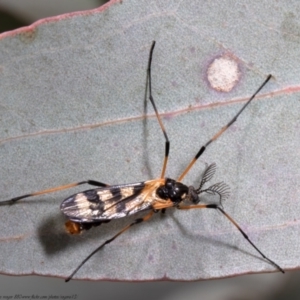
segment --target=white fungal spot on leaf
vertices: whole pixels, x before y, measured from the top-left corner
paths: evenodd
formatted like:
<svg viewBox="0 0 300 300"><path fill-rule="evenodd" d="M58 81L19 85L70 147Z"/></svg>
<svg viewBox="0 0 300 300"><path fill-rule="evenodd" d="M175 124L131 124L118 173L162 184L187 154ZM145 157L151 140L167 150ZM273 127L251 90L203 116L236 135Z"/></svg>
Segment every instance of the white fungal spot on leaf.
<svg viewBox="0 0 300 300"><path fill-rule="evenodd" d="M228 55L216 58L209 66L207 72L207 77L211 87L218 91L223 92L230 92L239 80L241 74L239 69L238 64L235 60L230 57Z"/></svg>

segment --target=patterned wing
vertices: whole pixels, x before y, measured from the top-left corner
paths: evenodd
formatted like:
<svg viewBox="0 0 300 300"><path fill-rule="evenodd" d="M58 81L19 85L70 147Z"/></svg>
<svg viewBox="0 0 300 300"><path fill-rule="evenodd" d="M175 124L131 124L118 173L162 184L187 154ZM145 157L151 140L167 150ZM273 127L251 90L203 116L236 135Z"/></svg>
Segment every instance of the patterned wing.
<svg viewBox="0 0 300 300"><path fill-rule="evenodd" d="M164 180L159 179L130 184L110 186L108 187L92 189L71 196L63 201L61 205L61 210L71 221L78 222L85 222L87 223L120 218L128 216L144 210L150 209L152 208L152 204L156 199L156 189L163 184Z"/></svg>

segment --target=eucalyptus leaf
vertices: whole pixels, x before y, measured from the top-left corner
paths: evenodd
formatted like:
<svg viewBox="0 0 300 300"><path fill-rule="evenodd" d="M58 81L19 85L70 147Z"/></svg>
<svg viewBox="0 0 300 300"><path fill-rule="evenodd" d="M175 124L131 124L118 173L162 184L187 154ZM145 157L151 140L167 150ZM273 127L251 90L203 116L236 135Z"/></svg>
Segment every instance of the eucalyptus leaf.
<svg viewBox="0 0 300 300"><path fill-rule="evenodd" d="M64 184L91 179L111 184L119 184L143 181L160 177L164 153L164 138L150 104L145 102L146 74L149 51L152 41L156 40L153 62L153 95L172 144L166 176L176 179L203 145L223 126L230 120L271 72L273 78L230 129L208 148L183 181L187 185L199 185L203 171L207 164L216 163L217 169L212 184L224 180L231 188L231 196L223 203L225 211L237 221L260 250L286 270L299 268L299 217L300 213L299 192L300 171L299 146L299 72L299 2L233 1L122 0L112 2L98 9L42 20L30 26L0 35L0 180L1 200ZM277 271L273 266L262 259L237 230L223 215L213 210L196 210L182 211L170 208L165 215L157 214L149 221L135 226L91 258L77 274L76 278L120 280L193 280L226 277L240 274ZM69 236L64 230L65 219L59 208L61 201L88 186L30 198L13 205L0 206L1 229L0 234L1 273L14 275L33 274L67 277L89 253L132 221L134 217L117 220L90 230L79 236ZM231 91L221 92L212 88L207 77L209 67L218 57L226 57L237 62L240 77Z"/></svg>

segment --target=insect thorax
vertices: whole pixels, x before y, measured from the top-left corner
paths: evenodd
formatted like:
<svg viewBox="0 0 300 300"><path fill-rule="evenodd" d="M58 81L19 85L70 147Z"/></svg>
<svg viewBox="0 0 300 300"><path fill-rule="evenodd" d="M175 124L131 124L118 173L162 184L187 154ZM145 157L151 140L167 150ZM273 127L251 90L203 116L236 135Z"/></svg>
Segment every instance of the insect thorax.
<svg viewBox="0 0 300 300"><path fill-rule="evenodd" d="M194 202L198 201L198 197L197 193L193 193L194 189L193 187L189 187L175 180L168 178L166 178L165 183L164 185L159 187L156 192L157 194L161 199L170 200L176 205L185 200L188 200Z"/></svg>

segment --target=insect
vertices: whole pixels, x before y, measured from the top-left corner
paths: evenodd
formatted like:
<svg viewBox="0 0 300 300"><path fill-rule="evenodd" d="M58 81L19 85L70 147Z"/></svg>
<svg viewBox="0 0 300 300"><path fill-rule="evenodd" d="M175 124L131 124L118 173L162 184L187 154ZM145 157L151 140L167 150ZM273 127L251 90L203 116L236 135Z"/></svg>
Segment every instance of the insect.
<svg viewBox="0 0 300 300"><path fill-rule="evenodd" d="M113 185L111 186L101 182L92 180L88 180L61 186L24 195L4 201L0 204L12 204L24 198L50 193L66 189L80 185L87 184L98 187L93 189L88 190L75 194L69 197L62 202L60 208L62 212L68 219L65 225L67 232L71 234L77 234L111 220L130 216L143 211L147 212L144 216L135 220L130 224L118 232L111 238L105 241L85 258L70 275L65 281L69 281L77 272L92 256L106 245L110 243L123 233L133 226L148 220L156 213L160 211L162 212L171 207L184 210L191 209L213 209L217 210L225 216L240 232L248 242L262 257L280 271L284 274L284 270L280 266L263 254L253 242L249 238L233 218L225 212L221 202L229 196L229 188L223 181L204 188L205 184L211 180L216 170L216 164L212 164L207 167L204 172L200 183L198 187L188 186L182 183L183 179L198 159L210 144L219 138L237 119L244 110L270 79L273 76L269 75L257 90L251 97L242 107L228 124L223 127L205 144L200 149L182 173L177 180L165 177L170 147L170 141L155 104L152 93L151 67L152 63L153 52L155 45L155 40L151 46L148 63L147 74L147 82L149 89L149 98L154 110L159 124L165 139L165 154L161 174L159 178L142 182L130 184ZM200 204L200 195L205 193L217 195L219 198L219 204Z"/></svg>

